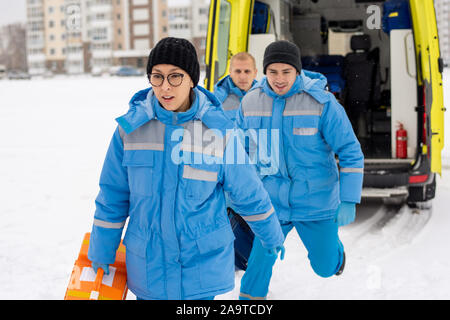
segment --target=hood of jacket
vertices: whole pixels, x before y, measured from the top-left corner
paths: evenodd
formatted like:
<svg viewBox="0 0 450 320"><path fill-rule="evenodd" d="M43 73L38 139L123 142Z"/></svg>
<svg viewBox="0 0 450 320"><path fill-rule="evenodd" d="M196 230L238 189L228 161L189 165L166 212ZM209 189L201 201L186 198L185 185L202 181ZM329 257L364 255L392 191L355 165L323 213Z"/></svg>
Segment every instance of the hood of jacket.
<svg viewBox="0 0 450 320"><path fill-rule="evenodd" d="M245 92L244 92L236 86L229 75L228 75L217 83L214 88L214 93L221 102L223 102L230 94L234 94L240 98L241 98L247 93ZM255 79L252 84L252 88L258 83Z"/></svg>
<svg viewBox="0 0 450 320"><path fill-rule="evenodd" d="M174 112L166 110L162 107L154 94L152 87L137 92L131 99L129 103L129 109L126 114L116 119L118 123L127 134L129 134L149 121L157 118L161 121L166 123L175 125L194 119L201 120L207 111L210 110L220 109L221 102L212 93L201 87L199 86L193 88L195 96L194 100L190 108L185 112Z"/></svg>

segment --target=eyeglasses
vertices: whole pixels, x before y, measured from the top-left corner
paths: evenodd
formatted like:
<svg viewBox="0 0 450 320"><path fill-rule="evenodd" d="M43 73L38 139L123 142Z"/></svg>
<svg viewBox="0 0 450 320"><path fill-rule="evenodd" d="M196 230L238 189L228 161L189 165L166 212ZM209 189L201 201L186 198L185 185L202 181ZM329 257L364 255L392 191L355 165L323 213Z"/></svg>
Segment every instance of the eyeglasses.
<svg viewBox="0 0 450 320"><path fill-rule="evenodd" d="M157 73L153 73L148 75L149 80L152 86L154 87L158 87L162 86L166 77L164 75ZM174 74L169 74L167 77L168 82L171 86L176 87L180 86L182 83L184 78L184 74L178 73L172 73Z"/></svg>

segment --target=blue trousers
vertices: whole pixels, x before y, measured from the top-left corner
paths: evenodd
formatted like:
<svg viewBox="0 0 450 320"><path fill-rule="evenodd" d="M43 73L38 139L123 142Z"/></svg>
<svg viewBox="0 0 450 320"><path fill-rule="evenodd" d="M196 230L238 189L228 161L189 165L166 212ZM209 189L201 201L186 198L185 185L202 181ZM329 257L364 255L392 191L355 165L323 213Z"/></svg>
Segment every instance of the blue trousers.
<svg viewBox="0 0 450 320"><path fill-rule="evenodd" d="M342 264L344 248L338 236L338 226L334 218L329 220L309 221L280 221L281 226L285 236L295 227L298 234L308 252L308 256L311 266L316 274L325 278L336 274ZM259 300L266 299L272 274L272 269L278 257L271 254L262 246L259 239L255 237L252 250L249 259L247 269L242 278L239 299L244 300Z"/></svg>

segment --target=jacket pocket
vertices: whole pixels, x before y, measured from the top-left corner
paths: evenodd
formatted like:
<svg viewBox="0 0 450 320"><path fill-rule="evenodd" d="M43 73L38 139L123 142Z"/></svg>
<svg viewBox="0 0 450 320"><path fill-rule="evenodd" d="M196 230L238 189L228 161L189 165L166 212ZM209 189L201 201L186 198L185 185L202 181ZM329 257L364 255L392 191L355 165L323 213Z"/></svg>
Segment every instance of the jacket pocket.
<svg viewBox="0 0 450 320"><path fill-rule="evenodd" d="M182 178L186 185L185 194L186 198L196 200L206 200L214 191L219 181L219 166L216 164L191 164L183 166L183 171Z"/></svg>
<svg viewBox="0 0 450 320"><path fill-rule="evenodd" d="M295 145L299 147L305 147L310 146L320 141L320 136L318 127L320 118L317 116L298 116L293 118L293 124L292 135Z"/></svg>
<svg viewBox="0 0 450 320"><path fill-rule="evenodd" d="M196 240L196 242L200 255L198 259L200 282L203 289L223 288L234 283L234 241L235 237L230 225L228 224L223 227L207 234Z"/></svg>
<svg viewBox="0 0 450 320"><path fill-rule="evenodd" d="M273 204L277 206L285 209L289 209L289 202L290 182L287 180L273 175L269 175L262 180L264 187L268 193Z"/></svg>
<svg viewBox="0 0 450 320"><path fill-rule="evenodd" d="M154 168L154 155L152 151L147 151L139 150L137 151L125 151L123 160L122 165L127 168L128 172L128 180L130 191L131 193L146 196L150 196L153 192L153 183L155 183L153 174Z"/></svg>
<svg viewBox="0 0 450 320"><path fill-rule="evenodd" d="M335 185L339 181L337 171L330 168L319 168L315 169L307 169L307 175L308 179L307 180L309 192L312 193L320 191L324 191L334 189Z"/></svg>
<svg viewBox="0 0 450 320"><path fill-rule="evenodd" d="M128 286L132 288L137 288L145 292L147 289L147 272L146 251L147 241L139 237L133 233L129 231L127 231L123 242L126 248L126 258L127 278Z"/></svg>

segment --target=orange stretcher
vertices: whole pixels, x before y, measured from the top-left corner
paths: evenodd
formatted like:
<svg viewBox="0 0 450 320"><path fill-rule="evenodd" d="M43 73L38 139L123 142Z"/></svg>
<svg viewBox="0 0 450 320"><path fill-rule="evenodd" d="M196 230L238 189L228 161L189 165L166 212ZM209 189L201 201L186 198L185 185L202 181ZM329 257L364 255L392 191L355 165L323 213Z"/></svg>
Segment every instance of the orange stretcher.
<svg viewBox="0 0 450 320"><path fill-rule="evenodd" d="M64 299L67 300L125 300L128 291L127 284L127 277L125 261L125 246L121 243L116 253L116 260L114 264L109 266L109 275L105 275L102 269L99 267L97 275L91 266L91 262L88 258L88 253L90 233L86 233L84 238L78 258L75 263Z"/></svg>

